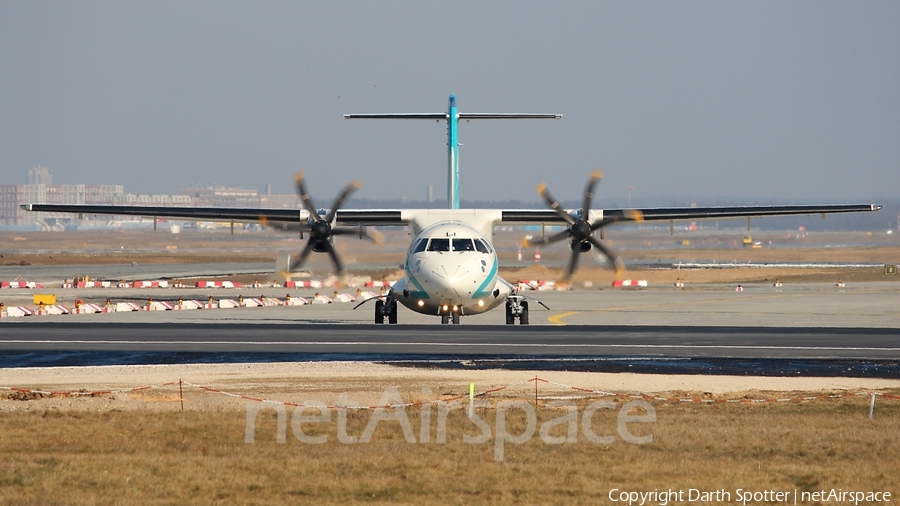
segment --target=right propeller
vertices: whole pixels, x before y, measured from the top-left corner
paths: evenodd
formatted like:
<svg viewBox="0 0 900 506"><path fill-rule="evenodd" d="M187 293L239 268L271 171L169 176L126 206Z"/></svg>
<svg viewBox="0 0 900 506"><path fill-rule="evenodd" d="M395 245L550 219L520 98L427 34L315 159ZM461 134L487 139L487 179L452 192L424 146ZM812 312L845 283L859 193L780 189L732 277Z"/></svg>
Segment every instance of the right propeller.
<svg viewBox="0 0 900 506"><path fill-rule="evenodd" d="M620 221L641 221L643 217L639 210L627 211L623 217L604 218L593 222L589 221L590 209L595 185L603 176L602 172L594 171L591 175L586 186L580 215L577 219L562 209L559 203L549 192L545 183L541 183L538 187L538 193L551 209L570 225L566 230L540 240L525 240L525 245L530 246L554 243L566 239L570 239L572 252L563 280L569 279L576 270L580 253L589 250L591 245L603 253L619 274L625 269L624 263L617 253L606 246L599 240L593 236L593 232L605 226Z"/></svg>

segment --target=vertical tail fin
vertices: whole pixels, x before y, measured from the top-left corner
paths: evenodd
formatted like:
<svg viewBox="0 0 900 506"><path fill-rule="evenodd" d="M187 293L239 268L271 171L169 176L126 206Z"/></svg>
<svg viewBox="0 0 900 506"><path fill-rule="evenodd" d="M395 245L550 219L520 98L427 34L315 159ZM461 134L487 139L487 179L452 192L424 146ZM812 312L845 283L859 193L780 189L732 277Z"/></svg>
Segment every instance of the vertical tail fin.
<svg viewBox="0 0 900 506"><path fill-rule="evenodd" d="M555 114L496 113L459 113L455 95L451 94L449 98L449 105L447 113L412 113L366 114L345 114L344 119L411 119L446 120L448 136L448 186L447 190L448 200L448 208L458 210L460 201L459 192L459 160L458 123L460 119L471 120L476 119L560 119L563 115Z"/></svg>

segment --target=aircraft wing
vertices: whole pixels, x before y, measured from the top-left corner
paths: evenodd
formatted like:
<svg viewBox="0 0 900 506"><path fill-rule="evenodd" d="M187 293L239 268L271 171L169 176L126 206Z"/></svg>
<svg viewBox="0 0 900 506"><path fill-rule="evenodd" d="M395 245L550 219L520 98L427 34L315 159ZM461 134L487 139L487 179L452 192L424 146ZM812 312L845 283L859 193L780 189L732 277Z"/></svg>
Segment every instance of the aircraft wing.
<svg viewBox="0 0 900 506"><path fill-rule="evenodd" d="M673 221L746 218L793 215L804 215L876 211L883 207L879 204L842 204L840 205L805 205L694 207L618 209L610 209L594 211L597 217L608 223L651 221ZM501 222L526 224L557 223L566 223L554 210L503 210Z"/></svg>
<svg viewBox="0 0 900 506"><path fill-rule="evenodd" d="M307 230L309 213L305 210L289 209L195 207L143 206L85 205L22 204L22 208L29 211L78 214L138 216L152 218L163 218L196 221L216 221L257 222L283 228L287 230ZM405 225L399 210L338 210L335 217L338 224L346 226Z"/></svg>

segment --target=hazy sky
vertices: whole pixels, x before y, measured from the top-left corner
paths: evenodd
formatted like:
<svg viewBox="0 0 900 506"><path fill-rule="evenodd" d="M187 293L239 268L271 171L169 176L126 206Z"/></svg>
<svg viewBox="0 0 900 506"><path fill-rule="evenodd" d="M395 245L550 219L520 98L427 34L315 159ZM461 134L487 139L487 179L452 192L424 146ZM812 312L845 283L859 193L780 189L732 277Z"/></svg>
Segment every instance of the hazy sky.
<svg viewBox="0 0 900 506"><path fill-rule="evenodd" d="M293 171L305 169L318 205L325 205L349 179L364 181L359 197L424 199L428 183L440 198L446 194L445 124L425 121L359 121L342 119L343 113L444 112L450 92L456 94L462 112L532 112L565 114L557 121L485 121L460 124L461 196L465 199L536 200L535 185L545 179L558 198L577 199L590 171L605 170L598 197L622 199L631 185L636 196L670 195L798 198L813 202L897 196L900 165L900 2L456 2L216 2L8 1L0 3L0 183L25 183L27 170L39 164L52 169L56 183L124 184L131 193L176 193L185 185L232 185L291 193Z"/></svg>

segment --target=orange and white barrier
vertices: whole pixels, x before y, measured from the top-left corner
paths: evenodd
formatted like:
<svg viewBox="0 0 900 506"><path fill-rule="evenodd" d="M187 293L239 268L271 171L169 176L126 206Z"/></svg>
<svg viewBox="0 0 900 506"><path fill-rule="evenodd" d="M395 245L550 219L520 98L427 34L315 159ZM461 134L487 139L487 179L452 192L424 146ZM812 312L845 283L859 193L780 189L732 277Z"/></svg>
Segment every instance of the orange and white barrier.
<svg viewBox="0 0 900 506"><path fill-rule="evenodd" d="M520 280L517 282L519 291L528 290L545 291L561 289L568 289L568 285L558 285L556 281L552 280Z"/></svg>
<svg viewBox="0 0 900 506"><path fill-rule="evenodd" d="M311 304L328 304L333 303L333 299L327 296L320 295L319 293L316 293L311 301Z"/></svg>
<svg viewBox="0 0 900 506"><path fill-rule="evenodd" d="M22 288L33 289L37 288L40 289L44 288L42 284L32 282L22 281L0 281L0 288Z"/></svg>
<svg viewBox="0 0 900 506"><path fill-rule="evenodd" d="M347 293L341 294L336 291L334 295L331 300L336 303L356 302L356 298Z"/></svg>
<svg viewBox="0 0 900 506"><path fill-rule="evenodd" d="M112 283L108 281L90 281L86 282L82 281L75 284L74 287L79 288L108 288L112 286ZM64 285L63 288L69 288L73 286L72 284L68 284L69 286Z"/></svg>
<svg viewBox="0 0 900 506"><path fill-rule="evenodd" d="M120 312L139 311L143 308L136 303L130 302L120 302L115 304L115 312Z"/></svg>
<svg viewBox="0 0 900 506"><path fill-rule="evenodd" d="M284 306L292 306L307 305L311 304L311 300L301 297L292 297L288 295L283 302Z"/></svg>
<svg viewBox="0 0 900 506"><path fill-rule="evenodd" d="M91 303L77 305L73 310L72 308L71 314L84 314L105 313L109 312L110 307Z"/></svg>
<svg viewBox="0 0 900 506"><path fill-rule="evenodd" d="M744 290L742 286L742 285L739 284L735 289L735 291L740 292L742 292Z"/></svg>
<svg viewBox="0 0 900 506"><path fill-rule="evenodd" d="M64 306L57 304L52 305L43 305L34 311L33 310L33 315L41 316L46 315L54 315L69 314L70 312L68 308Z"/></svg>
<svg viewBox="0 0 900 506"><path fill-rule="evenodd" d="M133 288L168 288L168 281L135 281L132 285Z"/></svg>
<svg viewBox="0 0 900 506"><path fill-rule="evenodd" d="M365 287L369 288L378 287L392 287L396 281L381 280L383 281L369 281L365 283Z"/></svg>
<svg viewBox="0 0 900 506"><path fill-rule="evenodd" d="M612 282L612 287L616 288L620 288L639 287L644 288L648 286L647 280L616 280Z"/></svg>
<svg viewBox="0 0 900 506"><path fill-rule="evenodd" d="M195 284L197 288L241 288L243 284L229 281L199 281Z"/></svg>
<svg viewBox="0 0 900 506"><path fill-rule="evenodd" d="M25 306L11 306L6 308L2 313L4 317L15 317L32 316L33 314L33 310Z"/></svg>
<svg viewBox="0 0 900 506"><path fill-rule="evenodd" d="M147 305L142 308L147 311L159 311L172 310L174 306L172 303L165 301L155 301L149 300Z"/></svg>
<svg viewBox="0 0 900 506"><path fill-rule="evenodd" d="M173 310L189 310L200 309L204 308L204 304L196 300L180 300L173 306Z"/></svg>

